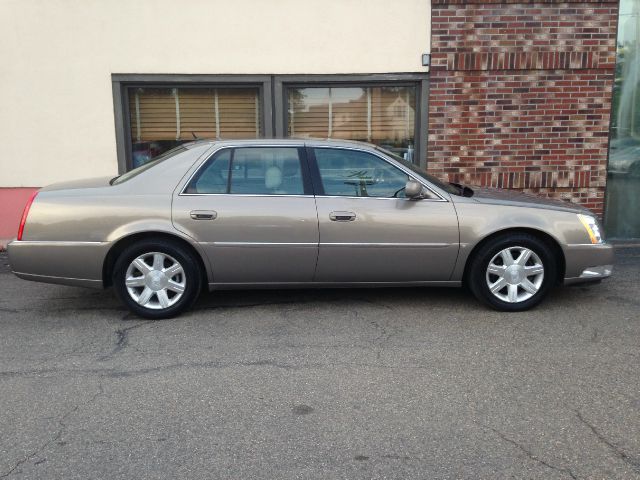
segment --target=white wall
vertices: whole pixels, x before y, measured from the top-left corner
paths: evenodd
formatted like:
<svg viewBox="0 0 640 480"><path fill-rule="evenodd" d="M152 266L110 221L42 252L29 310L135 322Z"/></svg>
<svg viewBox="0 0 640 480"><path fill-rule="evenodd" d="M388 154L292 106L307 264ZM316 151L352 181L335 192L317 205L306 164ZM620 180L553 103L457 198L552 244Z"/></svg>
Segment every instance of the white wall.
<svg viewBox="0 0 640 480"><path fill-rule="evenodd" d="M0 186L37 186L68 179L115 174L117 170L111 73L198 73L217 74L264 73L378 73L423 71L420 54L429 51L430 0L177 0L0 0Z"/></svg>

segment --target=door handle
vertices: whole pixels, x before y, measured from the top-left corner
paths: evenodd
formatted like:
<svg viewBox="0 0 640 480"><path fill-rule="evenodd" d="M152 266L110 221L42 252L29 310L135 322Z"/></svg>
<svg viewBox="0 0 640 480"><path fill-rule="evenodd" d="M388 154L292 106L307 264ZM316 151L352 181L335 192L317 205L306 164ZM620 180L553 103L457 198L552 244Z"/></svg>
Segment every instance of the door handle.
<svg viewBox="0 0 640 480"><path fill-rule="evenodd" d="M190 217L195 220L213 220L217 218L217 212L209 210L192 210L190 213Z"/></svg>
<svg viewBox="0 0 640 480"><path fill-rule="evenodd" d="M353 221L356 219L356 215L354 212L344 211L334 211L329 214L329 216L330 220L335 221Z"/></svg>

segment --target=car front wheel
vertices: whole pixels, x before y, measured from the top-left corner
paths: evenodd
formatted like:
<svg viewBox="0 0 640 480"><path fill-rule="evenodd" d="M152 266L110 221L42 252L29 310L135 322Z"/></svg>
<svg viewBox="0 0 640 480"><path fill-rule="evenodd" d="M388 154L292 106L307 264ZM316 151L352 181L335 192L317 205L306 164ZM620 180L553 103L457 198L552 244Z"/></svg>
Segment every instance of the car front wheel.
<svg viewBox="0 0 640 480"><path fill-rule="evenodd" d="M191 306L199 294L201 287L201 276L197 261L187 249L172 242L159 240L138 242L125 249L118 258L114 267L113 282L114 288L121 301L135 314L148 319L161 319L176 316Z"/></svg>
<svg viewBox="0 0 640 480"><path fill-rule="evenodd" d="M554 284L557 277L557 267L553 252L545 242L533 235L515 233L500 236L480 247L470 264L468 279L470 289L479 300L498 310L505 311L524 311L537 305L546 295Z"/></svg>

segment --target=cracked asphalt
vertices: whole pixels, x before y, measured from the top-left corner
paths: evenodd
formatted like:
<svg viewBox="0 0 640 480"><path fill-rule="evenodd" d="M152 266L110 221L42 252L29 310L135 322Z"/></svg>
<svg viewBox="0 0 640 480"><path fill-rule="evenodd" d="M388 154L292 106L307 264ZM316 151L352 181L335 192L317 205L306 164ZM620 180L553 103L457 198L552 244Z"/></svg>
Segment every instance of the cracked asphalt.
<svg viewBox="0 0 640 480"><path fill-rule="evenodd" d="M371 479L524 479L640 479L640 248L618 248L615 277L597 286L559 288L537 309L516 315L488 311L461 289L414 289L221 292L202 296L192 312L173 320L150 322L131 317L118 303L111 291L96 291L21 281L9 273L6 254L0 256L0 479L154 479L158 478Z"/></svg>

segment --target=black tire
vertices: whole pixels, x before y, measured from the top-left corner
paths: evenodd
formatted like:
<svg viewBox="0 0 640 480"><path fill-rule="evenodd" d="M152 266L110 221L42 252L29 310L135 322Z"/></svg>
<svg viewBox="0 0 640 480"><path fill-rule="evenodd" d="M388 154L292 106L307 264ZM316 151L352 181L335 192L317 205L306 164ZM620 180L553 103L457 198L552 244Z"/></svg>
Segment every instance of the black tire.
<svg viewBox="0 0 640 480"><path fill-rule="evenodd" d="M478 300L496 310L513 312L529 310L540 303L556 283L558 267L557 260L551 247L544 241L536 236L524 233L513 233L501 235L487 242L479 248L470 261L466 281L469 288ZM501 260L500 252L509 249L511 253L526 251L518 248L527 249L533 253L526 264L530 271L534 271L534 266L539 265L538 259L543 267L543 274L525 277L532 284L538 284L537 291L533 293L524 289L521 285L516 285L516 294L511 297L509 282L516 283L516 275L526 275L526 273L514 272L505 275L505 286L494 294L489 287L489 281L497 287L500 276L488 272L490 261L494 265ZM503 300L497 296L514 298L512 302ZM500 267L506 268L506 263Z"/></svg>
<svg viewBox="0 0 640 480"><path fill-rule="evenodd" d="M133 313L144 318L156 320L174 317L180 314L192 306L201 291L202 285L202 274L198 261L188 249L176 242L164 239L150 240L138 241L126 248L117 258L114 267L112 280L115 292L123 304ZM125 282L130 265L138 275L143 275L141 271L132 266L132 262L140 257L155 259L154 252L164 255L165 265L173 266L172 260L180 265L181 271L174 276L168 277L169 273L157 282L172 282L183 287L183 293L177 293L168 285L164 291L170 295L165 297L165 302L172 302L167 306L161 306L159 292L153 291L151 298L145 306L137 303ZM149 285L132 287L134 294L139 293L139 297L142 301L142 293ZM135 277L141 282L145 282L147 277ZM153 283L154 279L148 280Z"/></svg>

